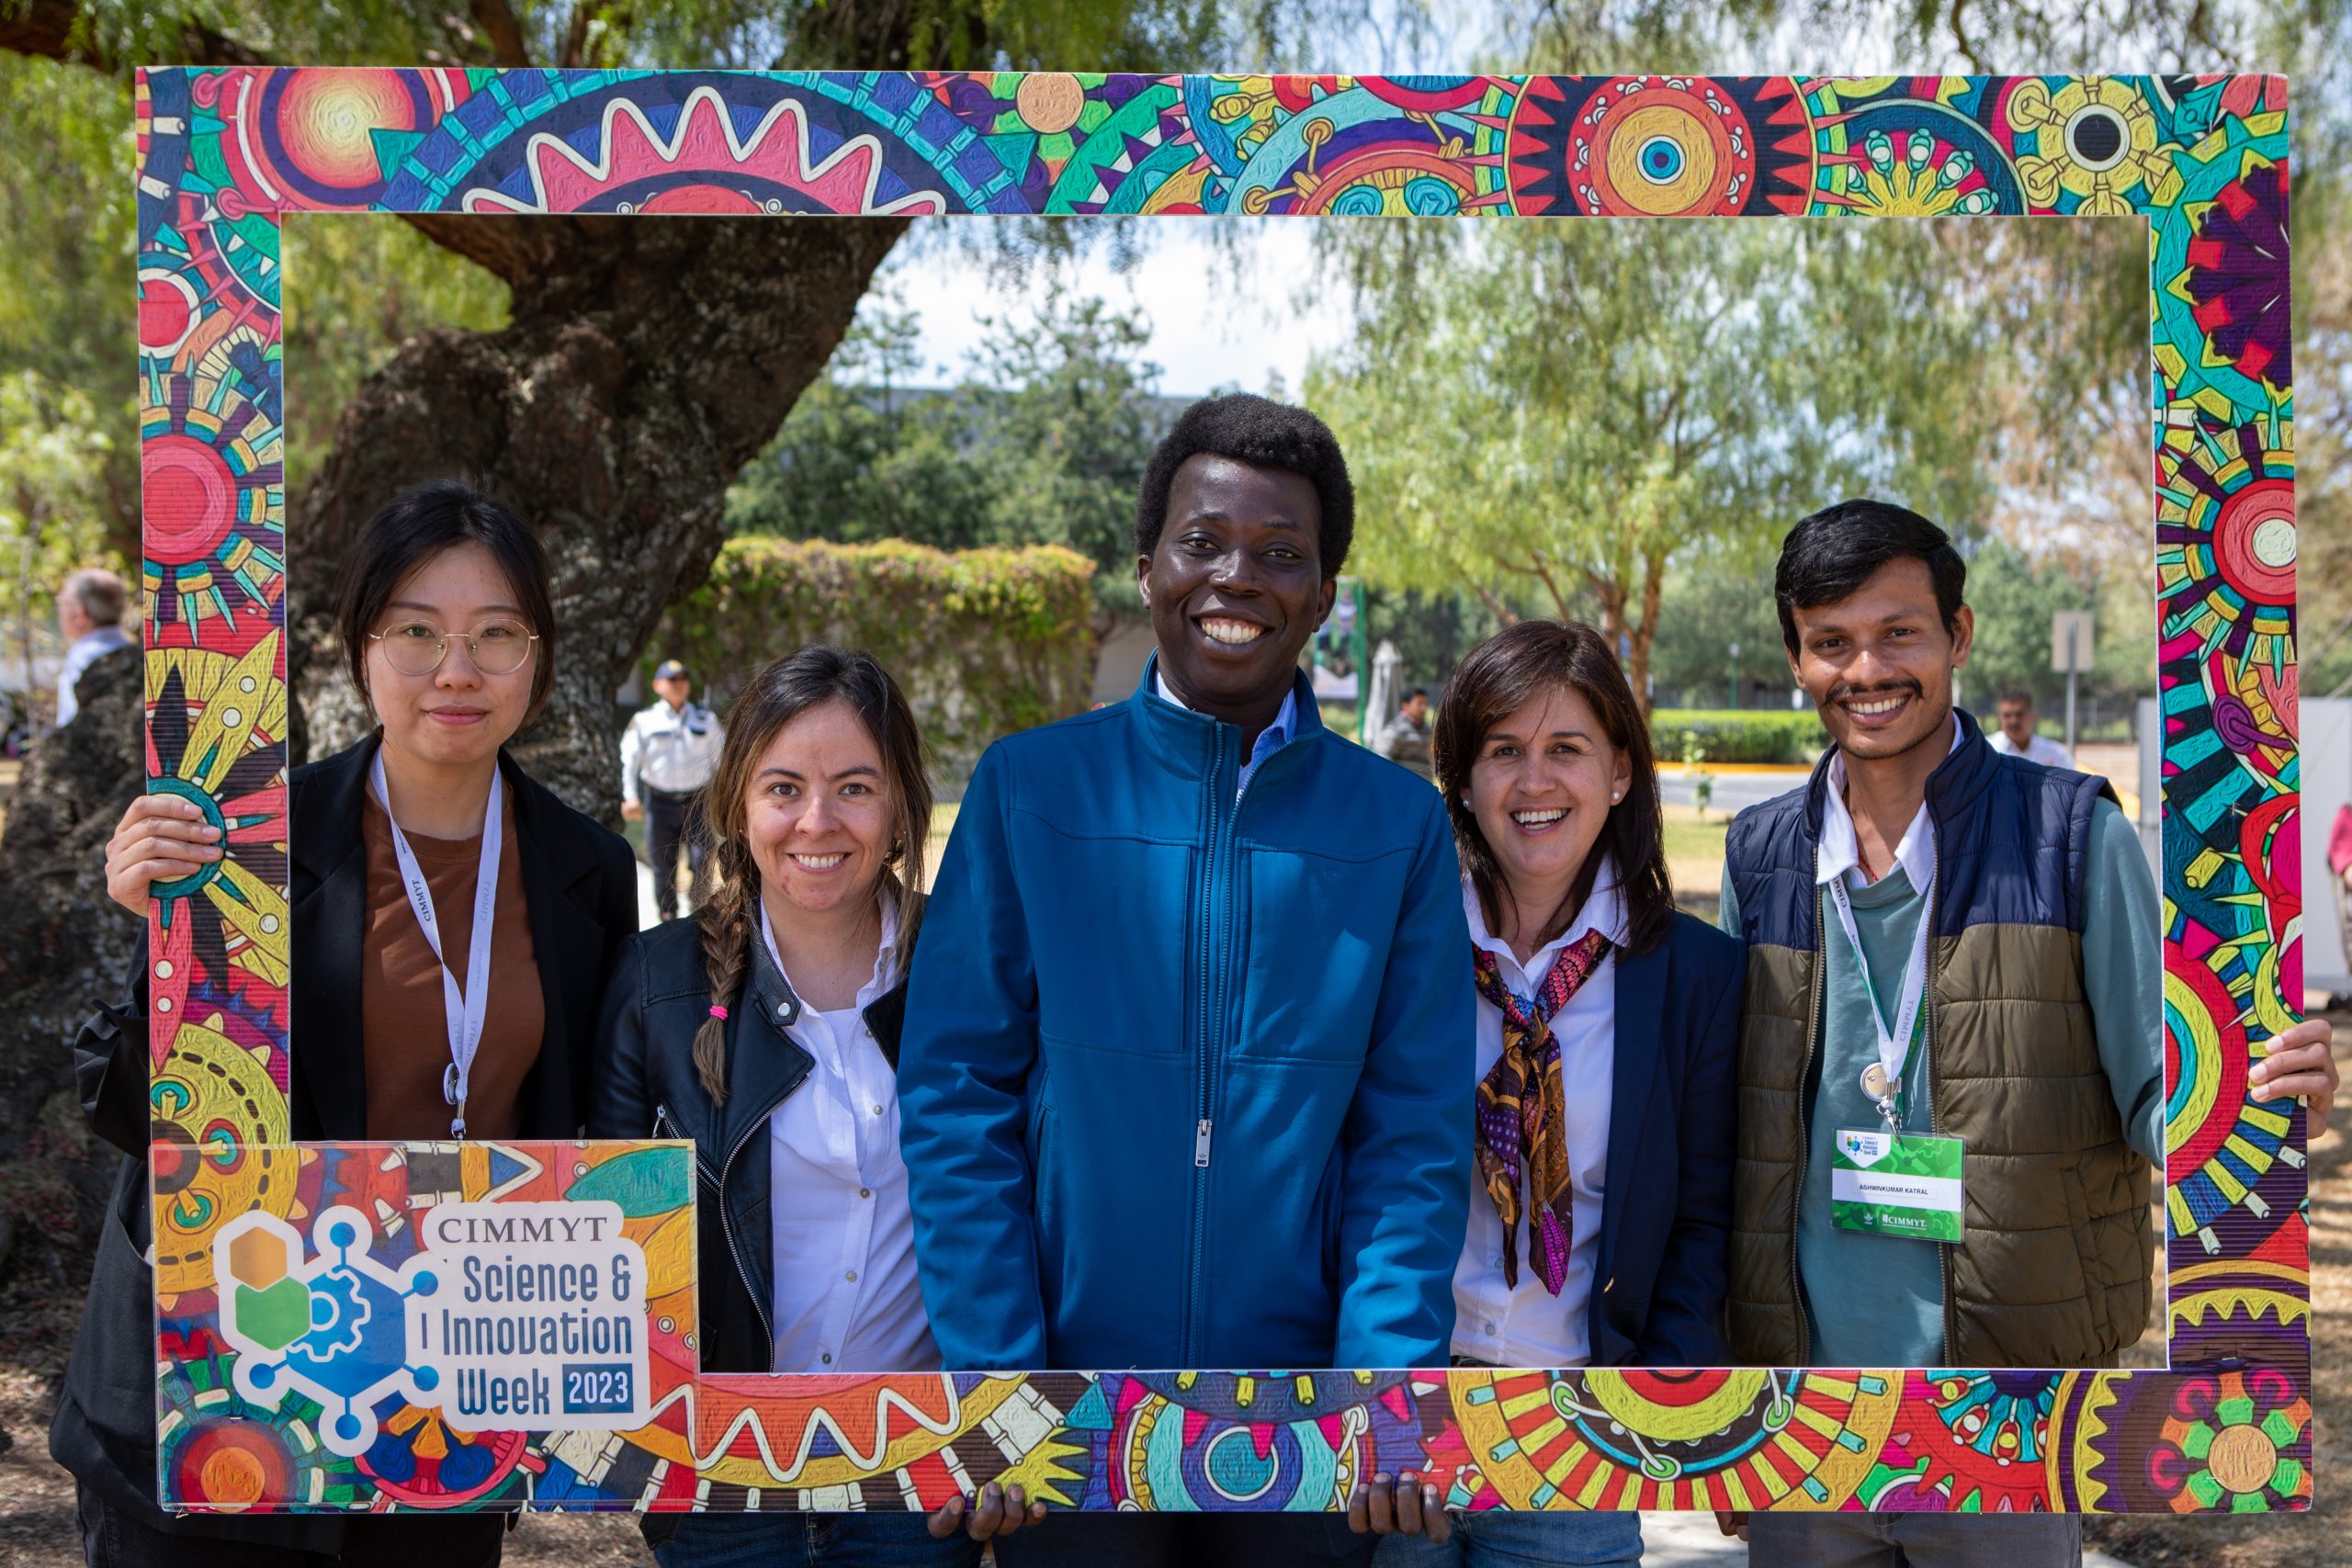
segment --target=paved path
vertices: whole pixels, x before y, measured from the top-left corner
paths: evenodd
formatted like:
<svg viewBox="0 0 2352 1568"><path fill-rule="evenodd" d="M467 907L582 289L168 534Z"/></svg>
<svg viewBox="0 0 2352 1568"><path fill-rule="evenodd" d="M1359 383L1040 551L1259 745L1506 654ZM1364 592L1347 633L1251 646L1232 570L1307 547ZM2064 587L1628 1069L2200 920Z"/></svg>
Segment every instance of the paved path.
<svg viewBox="0 0 2352 1568"><path fill-rule="evenodd" d="M643 859L635 859L633 863L636 874L640 923L640 930L649 929L659 922L655 886L651 869Z"/></svg>
<svg viewBox="0 0 2352 1568"><path fill-rule="evenodd" d="M1644 1546L1643 1568L1736 1568L1747 1562L1747 1551L1744 1542L1722 1536L1711 1514L1648 1514L1643 1517ZM2094 1550L2083 1554L2082 1568L2130 1568L2130 1564Z"/></svg>
<svg viewBox="0 0 2352 1568"><path fill-rule="evenodd" d="M1711 811L1729 814L1773 798L1803 784L1811 772L1799 766L1781 769L1714 770ZM1659 769L1662 798L1667 805L1695 806L1690 772L1679 766L1666 766Z"/></svg>

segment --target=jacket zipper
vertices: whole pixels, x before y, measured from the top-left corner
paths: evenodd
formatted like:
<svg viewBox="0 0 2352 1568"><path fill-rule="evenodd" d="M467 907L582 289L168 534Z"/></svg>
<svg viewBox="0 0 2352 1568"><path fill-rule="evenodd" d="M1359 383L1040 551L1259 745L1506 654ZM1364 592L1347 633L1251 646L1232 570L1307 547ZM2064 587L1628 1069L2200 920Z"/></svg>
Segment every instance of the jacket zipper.
<svg viewBox="0 0 2352 1568"><path fill-rule="evenodd" d="M1825 994L1827 949L1826 938L1826 897L1816 884L1816 953L1812 1001L1807 1019L1805 1049L1795 1096L1799 1121L1796 1169L1790 1207L1790 1226L1787 1258L1797 1345L1795 1365L1805 1365L1809 1359L1809 1317L1801 1281L1796 1242L1802 1210L1802 1190L1810 1149L1806 1086L1818 1043L1818 1032Z"/></svg>
<svg viewBox="0 0 2352 1568"><path fill-rule="evenodd" d="M1187 1305L1183 1339L1183 1363L1189 1367L1198 1363L1199 1321L1204 1311L1202 1300L1208 1202L1208 1173L1213 1135L1212 1063L1221 1048L1222 1032L1214 1001L1222 986L1212 988L1213 975L1220 981L1230 925L1223 918L1231 894L1224 883L1224 863L1229 834L1230 814L1219 808L1225 727L1219 724L1214 733L1209 782L1211 813L1208 875L1201 919L1204 958L1212 954L1211 924L1216 919L1218 941L1214 945L1214 961L1203 964L1200 979L1199 1057L1196 1082L1196 1121L1193 1161L1193 1247L1186 1292Z"/></svg>
<svg viewBox="0 0 2352 1568"><path fill-rule="evenodd" d="M721 1168L719 1181L722 1226L738 1275L751 1298L763 1329L763 1337L771 1369L773 1365L773 1332L766 1303L749 1288L751 1283L724 1196L734 1158L766 1124L775 1107L799 1084L797 1078L766 1105L729 1151Z"/></svg>
<svg viewBox="0 0 2352 1568"><path fill-rule="evenodd" d="M1226 862L1224 897L1219 905L1220 941L1216 974L1216 1007L1218 1049L1216 1056L1204 1062L1202 1114L1196 1125L1194 1158L1195 1169L1206 1169L1210 1161L1214 1111L1221 1081L1222 1044L1232 1005L1229 987L1234 953L1235 914L1239 901L1238 891L1238 811L1247 791L1246 782L1238 788L1225 832Z"/></svg>
<svg viewBox="0 0 2352 1568"><path fill-rule="evenodd" d="M663 1102L656 1107L652 1134L653 1137L693 1142L672 1114L667 1104ZM701 1151L697 1145L692 1156L697 1180L707 1185L717 1186L701 1156Z"/></svg>

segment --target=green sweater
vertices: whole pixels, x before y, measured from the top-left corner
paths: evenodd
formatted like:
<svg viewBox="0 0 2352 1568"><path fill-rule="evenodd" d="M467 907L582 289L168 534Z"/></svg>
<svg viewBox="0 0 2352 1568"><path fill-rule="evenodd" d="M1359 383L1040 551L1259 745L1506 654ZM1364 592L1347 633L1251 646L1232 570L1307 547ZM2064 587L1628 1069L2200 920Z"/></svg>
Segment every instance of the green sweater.
<svg viewBox="0 0 2352 1568"><path fill-rule="evenodd" d="M1831 1139L1838 1127L1877 1128L1880 1115L1860 1089L1860 1074L1878 1057L1868 998L1849 943L1825 930L1823 1005L1814 1077L1806 1087L1808 1150L1796 1232L1798 1265L1812 1329L1812 1359L1818 1366L1926 1367L1943 1355L1943 1273L1937 1242L1838 1230L1830 1220ZM2132 1146L2161 1168L2164 1151L2161 905L2133 827L2113 804L2102 800L2095 811L2081 940L2084 988L2094 1021L2098 1055ZM1876 991L1889 1009L1894 1004L1925 901L1898 865L1879 882L1849 893L1856 924ZM1907 1127L1917 1131L1930 1124L1927 1074L1916 1056L1906 1070ZM1738 908L1728 873L1722 886L1720 925L1738 936Z"/></svg>

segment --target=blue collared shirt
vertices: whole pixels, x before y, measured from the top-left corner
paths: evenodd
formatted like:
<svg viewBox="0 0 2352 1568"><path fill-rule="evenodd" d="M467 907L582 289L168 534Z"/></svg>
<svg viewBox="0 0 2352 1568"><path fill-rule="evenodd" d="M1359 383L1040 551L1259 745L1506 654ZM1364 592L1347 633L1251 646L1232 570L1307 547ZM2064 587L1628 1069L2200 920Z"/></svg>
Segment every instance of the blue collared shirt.
<svg viewBox="0 0 2352 1568"><path fill-rule="evenodd" d="M1237 789L1237 801L1256 770L1293 738L1297 716L1295 689L1294 683L1271 724L1260 734L1249 755L1239 767ZM1170 688L1163 672L1157 672L1156 688L1159 697L1179 707L1194 712Z"/></svg>

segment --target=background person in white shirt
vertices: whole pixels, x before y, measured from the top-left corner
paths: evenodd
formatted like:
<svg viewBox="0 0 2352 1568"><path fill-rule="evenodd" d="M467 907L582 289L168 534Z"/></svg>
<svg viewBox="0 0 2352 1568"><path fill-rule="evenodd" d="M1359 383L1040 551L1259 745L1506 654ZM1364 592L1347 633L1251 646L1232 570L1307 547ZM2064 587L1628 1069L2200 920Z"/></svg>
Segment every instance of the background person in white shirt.
<svg viewBox="0 0 2352 1568"><path fill-rule="evenodd" d="M1714 1325L1724 1293L1735 1131L1736 1034L1745 957L1739 943L1675 908L1663 848L1663 817L1645 723L1605 637L1579 623L1523 621L1475 649L1452 677L1434 736L1434 767L1454 831L1476 977L1477 1178L1464 1245L1454 1275L1453 1363L1508 1367L1722 1366L1727 1359ZM1384 1533L1375 1568L1558 1563L1631 1568L1643 1553L1638 1513L1524 1511L1542 1500L1488 1476L1511 1510L1477 1508L1478 1493L1444 1492L1408 1472L1370 1490L1351 1522Z"/></svg>
<svg viewBox="0 0 2352 1568"><path fill-rule="evenodd" d="M922 921L924 840L932 800L915 718L897 683L869 655L812 646L766 667L746 687L711 784L714 870L700 913L640 932L623 947L605 1000L588 1127L593 1136L689 1138L696 1145L701 1296L698 1346L703 1371L835 1374L936 1371L940 1365L917 1275L895 1076L907 970ZM648 1515L640 1525L663 1568L699 1568L754 1560L788 1568L818 1560L974 1568L985 1540L1044 1515L1017 1487L944 1499L928 1519L907 1510L896 1480L867 1483L867 1512L834 1515L813 1535L803 1516L770 1514Z"/></svg>
<svg viewBox="0 0 2352 1568"><path fill-rule="evenodd" d="M69 574L56 592L56 611L61 632L69 644L58 679L55 724L59 728L71 722L79 711L75 685L82 671L102 656L130 645L131 639L119 626L127 606L127 589L119 577L107 570L82 569Z"/></svg>
<svg viewBox="0 0 2352 1568"><path fill-rule="evenodd" d="M681 846L686 851L690 875L698 884L708 843L700 795L717 767L726 735L713 712L692 702L689 672L682 662L670 659L657 668L652 682L659 700L634 716L622 737L623 816L629 820L646 820L648 860L652 869L658 915L664 921L678 915L677 859Z"/></svg>
<svg viewBox="0 0 2352 1568"><path fill-rule="evenodd" d="M1997 729L1986 738L1993 750L2006 755L2018 756L2043 766L2064 769L2075 767L2067 748L2036 732L2037 717L2035 701L2030 693L2016 689L2000 694L1996 700Z"/></svg>

